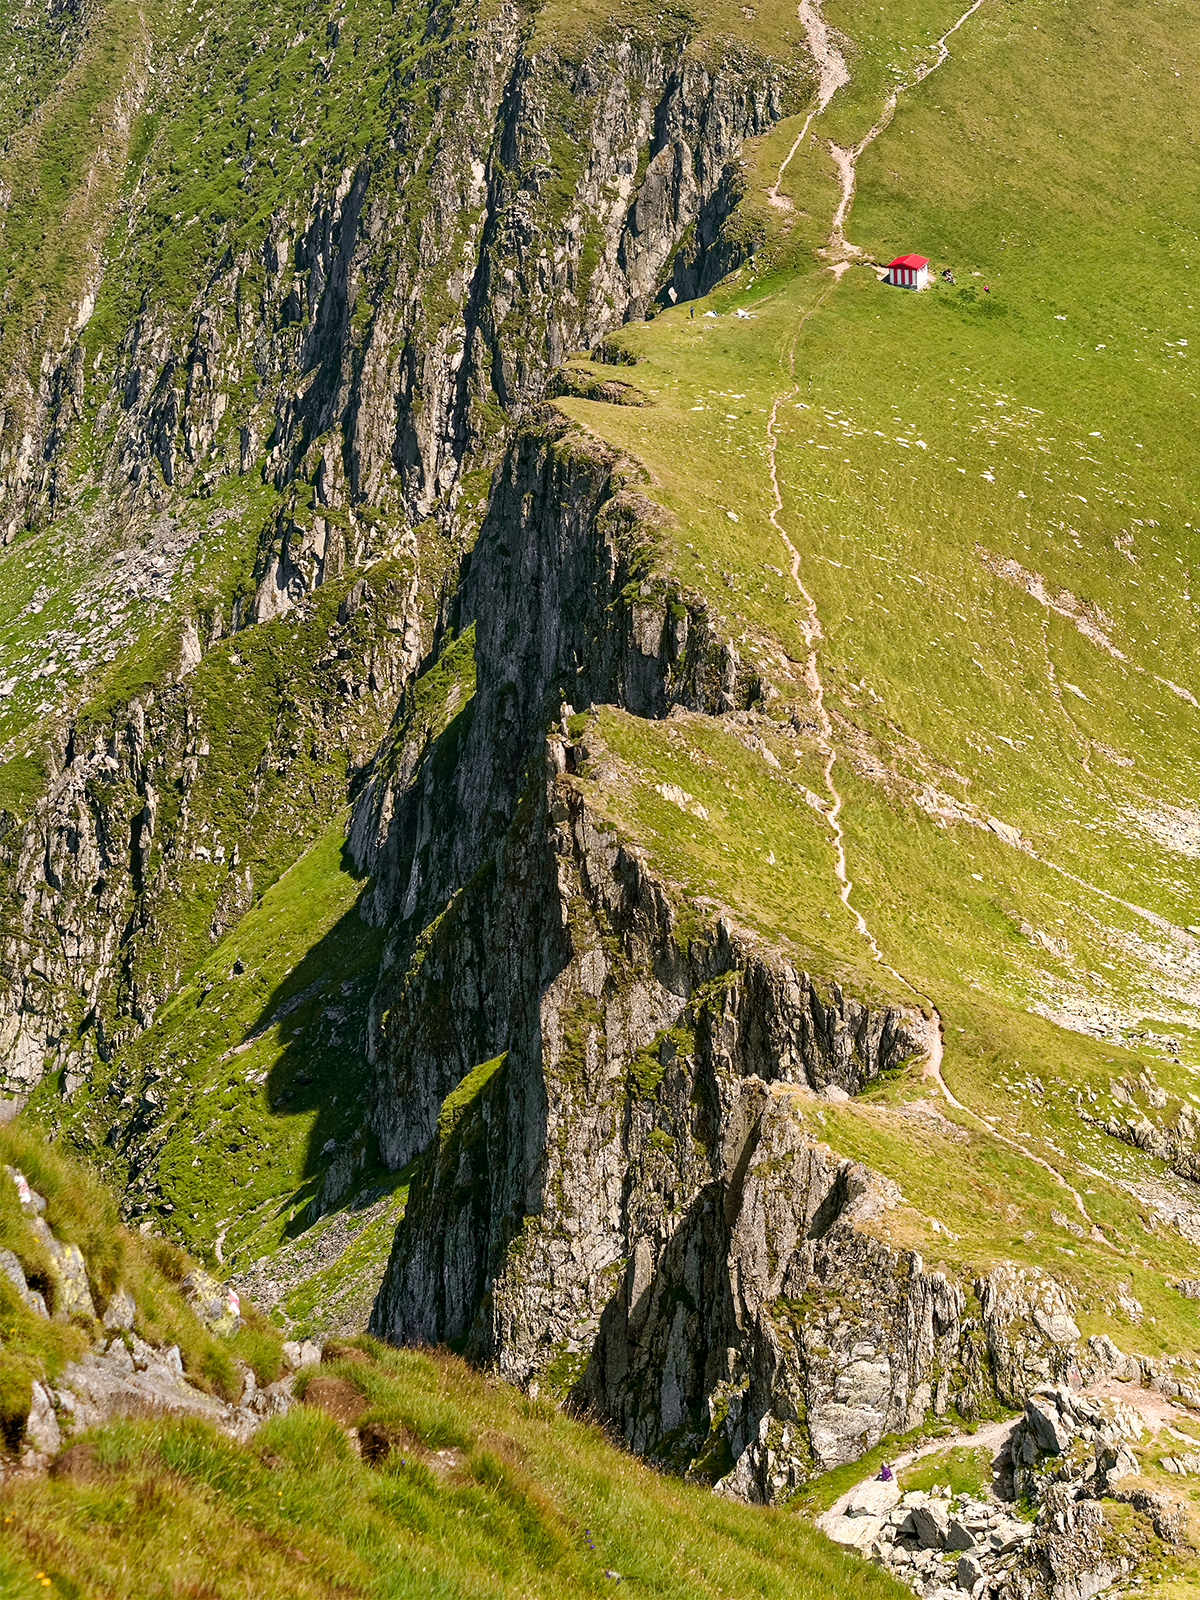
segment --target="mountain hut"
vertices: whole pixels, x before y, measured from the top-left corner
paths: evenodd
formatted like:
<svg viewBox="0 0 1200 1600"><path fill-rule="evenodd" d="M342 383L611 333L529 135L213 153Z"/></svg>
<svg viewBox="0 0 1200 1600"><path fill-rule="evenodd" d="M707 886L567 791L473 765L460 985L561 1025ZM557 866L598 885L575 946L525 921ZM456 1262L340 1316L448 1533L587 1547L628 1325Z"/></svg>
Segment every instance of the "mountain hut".
<svg viewBox="0 0 1200 1600"><path fill-rule="evenodd" d="M913 254L899 256L889 264L887 270L886 281L894 285L919 290L927 286L930 279L928 258Z"/></svg>

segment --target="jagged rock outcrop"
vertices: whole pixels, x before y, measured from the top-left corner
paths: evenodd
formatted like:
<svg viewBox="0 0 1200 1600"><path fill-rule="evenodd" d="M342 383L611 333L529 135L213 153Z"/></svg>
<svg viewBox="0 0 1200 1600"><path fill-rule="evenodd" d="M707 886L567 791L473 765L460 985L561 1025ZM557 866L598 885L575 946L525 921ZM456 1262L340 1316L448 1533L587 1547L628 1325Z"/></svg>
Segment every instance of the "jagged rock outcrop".
<svg viewBox="0 0 1200 1600"><path fill-rule="evenodd" d="M762 692L713 618L650 559L656 516L630 465L560 418L524 430L502 466L445 635L472 625L473 677L447 675L437 732L402 707L394 756L381 764L353 820L352 847L374 877L363 907L391 931L371 1014L372 1126L390 1166L421 1157L371 1325L388 1339L452 1342L518 1382L547 1386L604 1415L638 1451L755 1500L781 1499L809 1474L853 1459L884 1435L954 1406L967 1415L1070 1371L1079 1334L1062 1289L1046 1274L1002 1267L972 1286L954 1284L882 1237L878 1219L896 1196L884 1179L816 1144L791 1113L791 1095L850 1095L927 1047L929 1022L915 1010L851 999L716 913L700 917L591 804L572 774L595 756L571 708L609 699L642 716L663 717L676 705L717 716Z"/></svg>
<svg viewBox="0 0 1200 1600"><path fill-rule="evenodd" d="M261 635L233 662L228 646L175 681L137 695L105 721L70 728L47 791L27 821L0 828L0 901L6 912L0 938L0 1088L20 1096L52 1070L65 1070L68 1092L134 1032L147 1026L194 956L197 933L206 948L253 903L256 876L276 876L279 851L289 861L342 805L347 785L367 765L420 649L423 610L404 570L385 562L351 587L338 613L298 617L312 635L292 667L280 660L280 642ZM186 897L207 909L202 928L188 927L178 912ZM304 782L305 804L288 791Z"/></svg>
<svg viewBox="0 0 1200 1600"><path fill-rule="evenodd" d="M811 80L799 56L772 59L735 39L697 46L668 18L557 43L536 36L534 15L509 4L486 16L469 3L430 5L418 37L384 26L365 46L372 60L392 48L405 93L349 85L346 137L332 155L318 136L323 75L364 70L345 52L344 19L313 52L318 88L312 104L297 106L285 184L252 112L238 119L240 188L262 199L251 227L218 217L190 236L205 253L157 295L154 230L142 231L169 181L151 168L111 220L123 247L106 255L95 237L90 297L48 358L41 385L8 431L24 433L22 449L0 454L0 495L31 517L66 500L66 460L84 425L95 435L107 519L136 517L173 504L182 492L258 466L284 497L263 531L255 613L260 620L287 610L309 587L390 545L393 518L411 526L444 505L464 468L502 436L498 408L513 416L538 397L561 356L670 297L709 286L753 246L753 234L728 224L741 189L736 159L743 142L798 105ZM152 80L130 70L155 106L210 92L219 59L163 41ZM92 360L85 330L94 305L119 306L118 337ZM292 23L266 17L253 53L287 55ZM202 127L193 163L232 161L207 150Z"/></svg>
<svg viewBox="0 0 1200 1600"><path fill-rule="evenodd" d="M239 593L228 613L186 622L175 677L145 689L108 726L55 750L47 795L23 828L0 817L0 854L14 907L0 950L0 1059L9 1091L23 1093L50 1069L66 1069L69 1088L156 1012L173 980L134 950L155 947L155 896L185 892L169 864L213 847L186 802L209 733L184 681L220 633L294 612L319 586L374 558L399 559L406 579L388 605L400 633L337 674L353 695L356 665L378 697L394 696L431 644L420 583L433 585L474 534L476 511L451 506L463 470L495 457L513 420L538 399L563 353L648 310L679 260L693 288L733 262L744 245L724 226L737 193L736 153L797 102L809 82L801 58L773 60L744 45L696 46L673 30L585 35L570 46L534 45L530 15L510 6L484 19L469 6L431 6L419 51L403 44L407 92L387 100L385 137L353 133L334 170L300 125L318 106L301 108L288 161L294 173L247 229L217 215L174 220L213 234L189 268L184 248L167 292L157 293L151 227L161 179L152 162L111 217L122 247L106 253L91 235L87 290L72 324L50 329L38 384L6 410L0 484L7 533L83 503L110 544L115 530L152 527L164 553L146 576L155 599L167 599L208 523L195 509L228 476L258 474L277 492L259 538L253 594ZM217 61L200 43L179 54L165 40L156 66L139 63L117 97L121 130L130 104L208 92ZM502 770L480 812L486 843L467 835L431 893L443 900L477 867L509 818L514 774ZM538 465L518 454L498 489L488 523L501 527L535 475L553 476L547 446ZM254 195L270 158L249 118L238 189ZM244 869L231 872L212 926L224 927L251 895ZM609 489L608 520L645 521L646 508ZM526 699L538 703L559 663L546 673L513 671ZM626 672L636 675L649 624L637 607ZM233 156L207 151L203 125L189 163L228 167ZM253 49L286 48L273 19ZM100 305L107 335L94 349L88 322ZM325 76L338 51L339 29L331 24ZM567 607L557 626L564 640L577 617ZM477 609L469 591L455 603L464 617ZM263 771L246 770L243 786L262 788ZM599 589L585 601L594 617L604 602ZM737 666L718 668L732 694ZM588 665L598 684L612 663ZM489 725L478 748L498 748ZM358 108L373 128L379 107Z"/></svg>
<svg viewBox="0 0 1200 1600"><path fill-rule="evenodd" d="M439 761L419 764L424 748L406 751L404 760L383 763L356 808L349 839L359 865L374 876L366 906L380 924L397 915L419 927L479 870L512 818L531 753L540 743L541 732L563 704L619 703L639 715L661 717L674 705L716 714L749 704L760 684L702 601L655 568L648 556L663 513L641 490L641 469L556 413L548 412L518 435L494 478L487 516L463 574L452 626L474 628L475 690Z"/></svg>
<svg viewBox="0 0 1200 1600"><path fill-rule="evenodd" d="M839 1237L863 1295L886 1321L924 1326L926 1347L905 1352L903 1373L882 1375L877 1418L842 1415L837 1361L814 1380L814 1411L830 1413L819 1451L836 1460L848 1433L889 1426L930 1401L939 1341L962 1308L944 1280L898 1262L837 1221L882 1210L888 1186L807 1141L776 1094L856 1089L922 1048L927 1023L918 1013L868 1007L814 981L724 919L682 938L666 888L555 770L566 757L560 742L489 867L466 887L423 944L386 1014L373 1115L384 1151L398 1165L428 1144L372 1320L376 1331L396 1340L457 1341L511 1378L566 1387L580 1375L579 1397L606 1410L640 1451L687 1466L726 1433L731 1457L779 1449L771 1427L794 1425L808 1406L791 1354L796 1332L784 1303L831 1273Z"/></svg>
<svg viewBox="0 0 1200 1600"><path fill-rule="evenodd" d="M89 1265L78 1245L59 1240L44 1220L45 1198L30 1187L22 1172L5 1168L16 1188L29 1231L21 1248L29 1262L42 1262L50 1307L41 1293L30 1288L25 1266L12 1250L0 1251L0 1268L22 1302L39 1317L68 1322L93 1334L91 1347L64 1363L51 1380L31 1382L29 1410L11 1443L23 1446L16 1460L0 1460L0 1479L10 1471L43 1470L73 1435L116 1417L183 1417L201 1419L244 1441L268 1417L287 1410L291 1402L291 1384L285 1378L260 1388L251 1368L242 1367L241 1393L235 1403L223 1400L188 1379L179 1346L141 1337L135 1328L143 1325L134 1298L126 1286L118 1285L108 1294L103 1317L98 1317L89 1279ZM212 1299L221 1300L227 1314L237 1302L199 1270L182 1286L211 1330L228 1337L240 1324L235 1316L213 1314ZM300 1366L301 1357L287 1364Z"/></svg>
<svg viewBox="0 0 1200 1600"><path fill-rule="evenodd" d="M1112 1097L1122 1109L1107 1116L1099 1116L1087 1109L1080 1100L1076 1107L1082 1120L1101 1129L1111 1137L1149 1154L1166 1163L1180 1176L1193 1182L1200 1181L1200 1114L1184 1099L1168 1095L1144 1068L1140 1075L1127 1081L1115 1079L1109 1084Z"/></svg>

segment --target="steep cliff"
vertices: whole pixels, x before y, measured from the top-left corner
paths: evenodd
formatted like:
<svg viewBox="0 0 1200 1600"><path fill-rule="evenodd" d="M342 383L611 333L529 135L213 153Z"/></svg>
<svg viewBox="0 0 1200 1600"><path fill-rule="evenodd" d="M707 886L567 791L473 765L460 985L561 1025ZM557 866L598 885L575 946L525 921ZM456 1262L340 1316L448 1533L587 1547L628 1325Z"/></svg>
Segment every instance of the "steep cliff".
<svg viewBox="0 0 1200 1600"><path fill-rule="evenodd" d="M876 1181L868 1172L815 1149L791 1127L782 1092L854 1092L923 1050L927 1024L917 1012L870 1007L831 990L723 919L700 923L646 867L640 851L589 810L565 773L568 745L556 738L497 852L420 943L380 1028L374 1114L383 1147L395 1165L425 1149L372 1322L377 1332L400 1341L455 1342L517 1381L539 1380L561 1394L582 1373L580 1394L612 1416L635 1447L677 1467L724 1446L698 1420L762 1366L775 1304L797 1292L786 1267L798 1239L823 1239ZM768 1411L795 1422L802 1401L795 1373L771 1372L728 1426L756 1432ZM843 1258L839 1263L873 1299L878 1284ZM743 1454L750 1434L732 1446L731 1462Z"/></svg>
<svg viewBox="0 0 1200 1600"><path fill-rule="evenodd" d="M1135 114L1120 106L1137 16L1068 0L1033 24L1015 7L841 8L836 33L815 7L709 3L646 14L582 4L230 4L100 0L22 24L1 98L0 376L0 1072L23 1120L81 1147L122 1190L125 1217L197 1248L301 1337L361 1323L393 1342L443 1342L528 1389L597 1415L636 1452L738 1498L779 1504L898 1435L976 1422L1046 1386L1123 1380L1191 1393L1200 1239L1193 1110L1200 909L1187 870L1200 834L1190 782L1194 541L1186 463L1186 245L1140 280L1145 250L1189 196L1168 191L1190 128L1172 43L1143 28ZM896 249L936 245L945 272L926 295L894 294L876 272ZM1130 262L1131 311L1076 247L1106 228L1105 258ZM1050 252L1080 278L1052 310L1042 266ZM1079 128L1062 127L1061 82L1105 84L1072 100ZM998 131L1023 153L997 184ZM1147 356L1153 296L1168 349Z"/></svg>
<svg viewBox="0 0 1200 1600"><path fill-rule="evenodd" d="M9 535L78 506L87 489L102 488L102 504L83 515L134 523L247 470L262 471L281 499L262 531L256 613L260 621L290 607L307 588L378 549L390 529L431 515L512 414L536 398L563 353L648 310L672 274L677 246L687 236L680 283L718 276L737 254L724 222L737 187L733 169L741 144L797 104L807 85L800 59L682 26L673 19L546 38L519 6L344 7L322 26L245 6L220 18L162 5L144 20L144 49L114 62L92 114L109 136L99 163L119 174L73 266L74 281L54 297L34 348L10 338L3 460ZM34 267L13 239L8 296Z"/></svg>
<svg viewBox="0 0 1200 1600"><path fill-rule="evenodd" d="M78 135L55 171L89 218L30 324L21 289L47 268L10 210L5 226L5 403L0 448L9 566L45 567L49 550L68 551L68 567L14 602L13 677L0 685L4 753L31 775L22 804L5 813L6 929L0 1014L8 1087L28 1090L52 1064L78 1079L94 1056L144 1024L239 908L316 836L355 785L410 675L433 643L443 579L475 537L481 495L463 477L503 448L506 428L540 393L563 352L652 307L684 238L693 276L717 241L740 145L794 105L807 83L802 59L665 23L546 35L517 7L344 8L326 24L244 8L221 16L162 5L142 16L136 37L104 53L97 36L128 21L116 1L86 14L58 60L37 33L24 39L40 94L10 128L5 170L18 175L31 138L44 155L67 122ZM264 789L313 783L307 824L276 828L268 866L252 862ZM190 874L159 866L202 853L238 871L202 888L213 914L185 930L161 902L191 895ZM223 636L288 615L290 631L240 653L270 661L264 682L246 685L238 647L221 645L221 665L192 670ZM220 750L239 690L269 736ZM351 623L361 587L350 574L383 561L365 580L375 603ZM48 636L37 619L49 602L67 624ZM344 608L307 598L332 580ZM195 775L219 765L215 794Z"/></svg>
<svg viewBox="0 0 1200 1600"><path fill-rule="evenodd" d="M8 812L0 839L0 870L10 915L0 940L0 1068L8 1092L27 1094L49 1071L62 1072L68 1094L150 1023L196 961L325 828L374 752L399 688L413 666L422 619L402 562L376 565L351 597L332 588L298 615L286 633L280 624L214 643L202 660L186 657L162 682L149 682L123 704L76 721L45 795L31 806L27 820Z"/></svg>

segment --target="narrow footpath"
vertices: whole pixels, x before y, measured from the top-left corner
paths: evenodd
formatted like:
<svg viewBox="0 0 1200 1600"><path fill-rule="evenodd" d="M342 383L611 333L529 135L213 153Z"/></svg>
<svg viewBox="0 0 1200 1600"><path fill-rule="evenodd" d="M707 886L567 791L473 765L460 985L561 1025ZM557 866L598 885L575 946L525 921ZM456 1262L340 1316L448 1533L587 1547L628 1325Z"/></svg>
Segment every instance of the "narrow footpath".
<svg viewBox="0 0 1200 1600"><path fill-rule="evenodd" d="M801 556L781 520L784 508L778 473L779 409L800 394L795 374L796 349L805 326L826 301L849 264L848 255L861 253L845 241L844 226L854 194L857 158L891 122L901 94L940 67L949 56L949 39L985 1L976 0L933 46L936 60L918 65L911 80L896 86L888 97L882 114L864 138L850 150L829 144L842 177L842 197L834 216L826 253L831 259L832 282L798 318L787 353L790 388L776 397L766 422L767 456L772 498L770 520L788 553L790 575L806 610L801 629L808 652L804 676L818 717L818 744L824 758L823 779L829 800L823 812L832 832L839 897L876 962L928 1009L927 1058L923 1076L933 1080L947 1104L980 1124L992 1135L1047 1172L1066 1191L1089 1226L1092 1240L1113 1248L1091 1219L1081 1195L1049 1162L997 1128L994 1121L960 1102L947 1087L941 1070L945 1050L942 1017L934 1001L887 961L871 928L852 900L853 880L849 877L844 830L840 820L844 800L834 780L837 752L820 671L818 649L823 633L816 601L801 578ZM785 172L812 124L851 77L833 34L820 16L815 0L803 0L798 9L819 74L818 104L808 115L767 193L773 205L789 205L778 193Z"/></svg>

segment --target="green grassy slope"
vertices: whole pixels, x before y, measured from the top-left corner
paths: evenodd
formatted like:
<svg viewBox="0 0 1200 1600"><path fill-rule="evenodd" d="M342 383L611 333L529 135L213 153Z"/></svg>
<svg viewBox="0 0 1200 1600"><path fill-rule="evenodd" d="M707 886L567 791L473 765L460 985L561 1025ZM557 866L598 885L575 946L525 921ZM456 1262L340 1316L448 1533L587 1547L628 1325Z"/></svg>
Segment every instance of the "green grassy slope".
<svg viewBox="0 0 1200 1600"><path fill-rule="evenodd" d="M207 1255L220 1233L226 1262L244 1261L248 1240L275 1245L305 1212L329 1162L320 1155L327 1142L352 1140L358 1135L367 1068L362 1051L363 1023L381 940L356 914L360 882L342 865L344 822L341 817L206 956L196 971L124 1054L115 1080L102 1073L75 1092L69 1111L71 1138L97 1152L105 1175L125 1189L129 1178L127 1146L143 1156L147 1123L153 1123L154 1164L139 1171L125 1202L133 1217L166 1211L172 1233ZM112 1119L113 1082L116 1094L147 1097L125 1119L124 1137L105 1143ZM55 1086L46 1083L30 1110L59 1116Z"/></svg>
<svg viewBox="0 0 1200 1600"><path fill-rule="evenodd" d="M211 652L194 675L197 699L216 720L202 773L187 797L192 810L210 819L205 857L173 865L182 891L169 897L144 939L143 970L158 972L165 1001L148 1026L63 1098L58 1074L44 1080L25 1113L84 1153L123 1195L126 1216L162 1231L224 1272L246 1273L284 1247L274 1278L290 1290L278 1296L280 1317L299 1333L365 1323L406 1191L406 1175L383 1171L372 1139L362 1131L372 1071L365 1052L366 1017L385 938L359 915L363 882L346 853L344 809L308 844L330 801L326 756L318 757L295 705L283 694L283 728L268 742L264 713L286 680L280 657L296 672L311 631L292 618L248 631ZM405 694L404 711L380 752L384 768L441 731L453 712L469 702L475 677L470 630ZM268 772L258 796L253 832L239 823L237 776L260 765L265 749L300 747L286 774ZM213 933L234 844L255 888L248 907ZM360 702L340 713L340 738L371 723ZM338 607L338 584L317 596L327 624ZM251 1271L250 1292L266 1296L266 1284Z"/></svg>
<svg viewBox="0 0 1200 1600"><path fill-rule="evenodd" d="M829 1544L793 1515L746 1507L657 1475L607 1443L600 1431L473 1373L455 1359L393 1351L362 1341L370 1359L336 1361L320 1370L362 1390L365 1424L380 1423L397 1443L380 1467L358 1460L339 1424L307 1405L265 1425L248 1448L237 1448L199 1427L111 1424L55 1478L7 1482L0 1491L0 1581L14 1600L45 1593L122 1600L134 1576L143 1593L212 1595L213 1600L301 1600L324 1596L542 1598L627 1593L663 1600L712 1600L713 1595L808 1600L855 1591L873 1600L901 1594L896 1583Z"/></svg>
<svg viewBox="0 0 1200 1600"><path fill-rule="evenodd" d="M47 1147L36 1131L10 1124L0 1129L0 1164L24 1172L31 1188L46 1199L45 1219L57 1240L78 1246L86 1265L89 1288L99 1317L117 1290L132 1294L137 1310L134 1332L156 1346L178 1345L189 1382L226 1400L238 1400L244 1383L238 1360L252 1366L263 1383L274 1381L281 1371L280 1337L249 1305L245 1325L231 1340L212 1336L187 1305L177 1286L192 1264L185 1254L167 1241L143 1238L122 1226L114 1195L80 1164ZM0 1433L6 1455L20 1447L34 1380L53 1383L67 1361L78 1360L104 1331L80 1311L67 1320L55 1304L55 1280L44 1242L34 1234L7 1173L0 1171L0 1246L17 1257L30 1284L44 1294L53 1317L50 1321L27 1308L8 1278L0 1273Z"/></svg>
<svg viewBox="0 0 1200 1600"><path fill-rule="evenodd" d="M771 797L750 819L722 797L747 761L735 737L604 716L600 732L641 769L596 797L652 847L672 877L733 907L742 919L868 973L872 957L837 898L831 830L808 796L822 798L820 727L805 679L807 613L772 515L770 414L773 410L781 512L820 626L815 657L829 715L852 895L890 965L943 1012L949 1087L1085 1191L1090 1214L1111 1242L1076 1244L1048 1215L1075 1210L1064 1187L964 1114L935 1171L914 1156L907 1102L930 1092L918 1082L829 1113L832 1143L896 1173L921 1220L909 1237L960 1270L1006 1254L1056 1266L1125 1337L1111 1285L1136 1259L1145 1262L1147 1318L1130 1338L1191 1349L1195 1333L1169 1286L1195 1247L1150 1217L1146 1177L1171 1178L1079 1120L1075 1096L1112 1110L1111 1080L1142 1070L1183 1101L1192 1097L1200 1037L1197 762L1200 685L1194 666L1193 297L1196 91L1177 58L1196 8L983 3L952 37L948 61L900 97L894 118L860 156L841 275L824 264L839 187L828 144L857 145L961 10L949 5L829 8L852 74L782 173L783 210L765 194L803 123L794 117L759 144L751 206L771 233L753 262L701 305L675 308L620 336L645 408L563 398L562 410L647 464L655 494L674 515L667 560L681 583L703 595L779 694L762 705L780 772L758 764L755 783ZM957 278L917 296L881 285L870 265L912 250ZM654 792L665 780L702 800L706 821ZM953 1249L928 1220L940 1217L963 1241Z"/></svg>
<svg viewBox="0 0 1200 1600"><path fill-rule="evenodd" d="M215 1600L303 1600L310 1596L587 1596L621 1591L666 1600L750 1595L824 1600L856 1582L878 1600L901 1593L882 1572L866 1572L791 1514L750 1508L658 1475L611 1445L599 1429L472 1371L451 1356L393 1350L364 1339L330 1347L320 1369L304 1369L295 1387L306 1403L267 1422L242 1446L197 1421L118 1419L71 1438L48 1475L9 1473L0 1487L0 1590L7 1596L58 1595L74 1600L125 1600L129 1594L206 1595ZM110 1192L27 1129L0 1127L0 1162L19 1166L48 1201L46 1215L57 1237L81 1246L98 1312L117 1288L132 1291L138 1308L137 1333L157 1344L178 1343L191 1382L228 1399L242 1390L238 1360L252 1365L263 1384L280 1376L279 1339L244 1302L248 1325L231 1339L216 1339L191 1315L175 1285L189 1263L176 1247L123 1230ZM18 1446L33 1379L54 1381L66 1361L83 1354L96 1331L87 1318L49 1322L28 1312L0 1273L0 1426L8 1453ZM0 1172L0 1245L17 1253L31 1281L52 1293L38 1244L9 1181ZM357 1423L361 1450L346 1429Z"/></svg>

